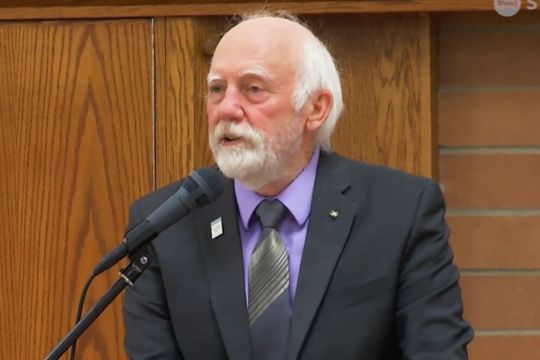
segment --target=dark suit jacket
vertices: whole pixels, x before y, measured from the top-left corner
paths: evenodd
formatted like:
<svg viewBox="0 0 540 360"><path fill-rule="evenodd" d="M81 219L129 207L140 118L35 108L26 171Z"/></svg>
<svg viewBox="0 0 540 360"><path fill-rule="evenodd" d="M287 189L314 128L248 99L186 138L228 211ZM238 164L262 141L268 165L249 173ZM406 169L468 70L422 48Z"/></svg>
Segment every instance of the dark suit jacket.
<svg viewBox="0 0 540 360"><path fill-rule="evenodd" d="M443 197L437 184L429 180L382 167L363 164L323 151L319 162L307 234L293 311L287 359L390 360L404 359L443 360L467 359L466 345L473 337L472 329L463 319L458 269L452 263L453 257L448 242L449 231L445 223ZM151 249L153 264L125 294L124 311L126 330L125 348L132 359L160 359L251 360L250 336L244 286L242 255L233 182L224 178L224 192L216 202L195 211L170 227L154 240ZM131 224L137 223L175 192L182 182L177 182L154 192L134 203L131 210ZM223 223L224 235L211 239L210 222L220 217ZM331 209L340 213L335 219L329 216Z"/></svg>

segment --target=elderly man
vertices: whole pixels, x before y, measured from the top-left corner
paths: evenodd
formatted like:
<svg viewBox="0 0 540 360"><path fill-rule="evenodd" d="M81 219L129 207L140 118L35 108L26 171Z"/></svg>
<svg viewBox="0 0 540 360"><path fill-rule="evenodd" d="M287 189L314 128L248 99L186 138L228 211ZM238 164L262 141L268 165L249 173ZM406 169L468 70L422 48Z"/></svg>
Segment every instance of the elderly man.
<svg viewBox="0 0 540 360"><path fill-rule="evenodd" d="M329 138L342 109L340 81L334 62L323 44L306 28L290 18L259 16L242 21L223 36L215 51L208 76L207 108L210 146L223 178L224 193L215 203L203 207L163 232L152 244L153 264L125 295L126 350L131 359L230 359L234 360L331 359L394 360L398 359L447 360L467 359L466 345L472 338L472 330L463 319L457 268L453 264L444 217L444 203L438 186L430 180L346 159L328 151ZM180 181L152 193L133 204L130 222L137 223L179 188ZM223 230L216 234L210 232L210 224L218 220Z"/></svg>

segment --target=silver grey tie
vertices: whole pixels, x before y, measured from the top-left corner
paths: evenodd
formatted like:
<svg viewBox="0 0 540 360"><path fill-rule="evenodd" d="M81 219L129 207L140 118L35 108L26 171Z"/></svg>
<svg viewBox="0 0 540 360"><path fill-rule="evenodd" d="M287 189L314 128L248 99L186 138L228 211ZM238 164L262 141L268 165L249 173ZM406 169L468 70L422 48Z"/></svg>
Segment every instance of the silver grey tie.
<svg viewBox="0 0 540 360"><path fill-rule="evenodd" d="M260 220L263 227L260 239L250 259L249 274L249 316L255 360L267 359L276 360L284 358L286 349L290 316L288 291L289 283L288 255L278 228L286 213L286 207L278 200L263 200L255 211Z"/></svg>

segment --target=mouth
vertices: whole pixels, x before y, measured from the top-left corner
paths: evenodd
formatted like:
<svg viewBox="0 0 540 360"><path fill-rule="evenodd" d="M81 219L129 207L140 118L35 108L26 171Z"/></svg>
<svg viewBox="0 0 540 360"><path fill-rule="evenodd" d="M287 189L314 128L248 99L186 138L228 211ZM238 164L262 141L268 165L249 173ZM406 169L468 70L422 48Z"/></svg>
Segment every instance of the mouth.
<svg viewBox="0 0 540 360"><path fill-rule="evenodd" d="M241 143L244 143L244 139L242 137L233 135L226 135L222 137L220 141L220 145L225 146L232 146L237 145Z"/></svg>

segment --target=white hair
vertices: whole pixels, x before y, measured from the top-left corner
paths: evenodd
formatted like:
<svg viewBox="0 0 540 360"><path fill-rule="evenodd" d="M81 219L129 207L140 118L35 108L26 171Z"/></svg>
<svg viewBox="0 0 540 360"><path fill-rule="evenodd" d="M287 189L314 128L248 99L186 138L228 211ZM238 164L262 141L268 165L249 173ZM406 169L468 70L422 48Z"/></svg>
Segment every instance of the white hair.
<svg viewBox="0 0 540 360"><path fill-rule="evenodd" d="M318 90L326 90L331 93L333 102L327 118L318 130L316 136L316 142L326 149L330 149L330 139L344 106L343 101L341 84L339 74L335 62L333 58L325 46L318 38L314 36L306 40L303 47L303 65L298 71L295 88L293 92L293 106L297 112L304 106L311 95Z"/></svg>

